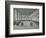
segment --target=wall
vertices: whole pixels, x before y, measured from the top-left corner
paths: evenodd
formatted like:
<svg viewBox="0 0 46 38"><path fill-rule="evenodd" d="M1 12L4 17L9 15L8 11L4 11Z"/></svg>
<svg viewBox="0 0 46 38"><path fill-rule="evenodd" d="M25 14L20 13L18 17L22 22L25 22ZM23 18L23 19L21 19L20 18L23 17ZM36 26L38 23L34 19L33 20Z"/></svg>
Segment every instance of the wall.
<svg viewBox="0 0 46 38"><path fill-rule="evenodd" d="M5 0L0 0L0 38L4 38L5 35ZM10 0L10 1L28 1L28 2L44 2L45 3L45 9L46 9L46 0ZM29 36L29 37L24 37L24 38L45 38L46 37L46 35L45 36ZM19 38L23 38L23 37L19 37ZM7 1L7 0L6 0ZM46 12L46 11L45 12ZM46 14L46 13L45 13ZM45 16L46 16L46 15ZM45 19L46 19L46 18ZM45 20L46 21L46 20ZM46 27L46 26L45 27ZM46 30L45 30L46 31ZM45 34L46 34L46 33Z"/></svg>

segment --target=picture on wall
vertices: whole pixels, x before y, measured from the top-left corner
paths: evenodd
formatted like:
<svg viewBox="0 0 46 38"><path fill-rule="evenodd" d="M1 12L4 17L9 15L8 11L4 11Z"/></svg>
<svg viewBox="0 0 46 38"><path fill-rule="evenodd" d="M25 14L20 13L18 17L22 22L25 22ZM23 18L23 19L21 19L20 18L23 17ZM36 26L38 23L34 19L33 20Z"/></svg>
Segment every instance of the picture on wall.
<svg viewBox="0 0 46 38"><path fill-rule="evenodd" d="M40 3L34 2L27 2L13 1L5 1L5 6L6 10L5 8L6 13L5 11L6 18L5 16L6 20L6 37L14 37L18 36L16 37L21 36L28 36L41 35L45 35L45 19L44 21L45 17L45 11L44 13L45 10L44 5L45 7L45 3L42 3L38 2Z"/></svg>

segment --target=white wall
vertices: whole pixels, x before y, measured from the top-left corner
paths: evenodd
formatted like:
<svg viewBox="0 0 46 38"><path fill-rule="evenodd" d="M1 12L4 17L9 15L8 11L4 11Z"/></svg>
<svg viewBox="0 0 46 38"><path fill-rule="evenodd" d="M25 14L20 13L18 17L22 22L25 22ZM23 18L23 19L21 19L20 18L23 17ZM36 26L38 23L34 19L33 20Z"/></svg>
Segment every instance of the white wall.
<svg viewBox="0 0 46 38"><path fill-rule="evenodd" d="M5 0L0 0L0 38L3 38L5 36ZM46 0L12 0L12 1L29 1L29 2L44 2L46 7ZM24 37L24 38L45 38L46 37L46 35L45 36L29 36L29 37ZM19 38L23 38L23 37L19 37ZM45 8L46 9L46 8ZM45 13L46 14L46 13ZM46 15L45 15L46 16ZM46 20L45 20L46 21ZM46 27L46 26L45 27ZM46 31L46 30L45 30ZM46 33L45 34L46 34Z"/></svg>

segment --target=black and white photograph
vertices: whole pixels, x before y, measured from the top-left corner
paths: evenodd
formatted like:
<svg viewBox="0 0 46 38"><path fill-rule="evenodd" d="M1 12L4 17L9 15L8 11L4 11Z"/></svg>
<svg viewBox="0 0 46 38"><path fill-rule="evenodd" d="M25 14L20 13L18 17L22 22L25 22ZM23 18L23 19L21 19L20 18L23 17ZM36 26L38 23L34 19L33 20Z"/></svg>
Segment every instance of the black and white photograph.
<svg viewBox="0 0 46 38"><path fill-rule="evenodd" d="M14 18L13 25L13 29L15 30L19 29L17 30L22 29L39 29L39 9L34 9L22 8L14 8L13 11L14 11L13 14L13 20Z"/></svg>
<svg viewBox="0 0 46 38"><path fill-rule="evenodd" d="M6 37L13 37L18 36L16 37L21 36L29 36L40 35L44 35L45 34L44 31L44 3L40 3L32 2L24 2L14 1L10 2L12 1L8 2L10 1L4 1L6 2L5 6L6 4L5 9L6 7Z"/></svg>

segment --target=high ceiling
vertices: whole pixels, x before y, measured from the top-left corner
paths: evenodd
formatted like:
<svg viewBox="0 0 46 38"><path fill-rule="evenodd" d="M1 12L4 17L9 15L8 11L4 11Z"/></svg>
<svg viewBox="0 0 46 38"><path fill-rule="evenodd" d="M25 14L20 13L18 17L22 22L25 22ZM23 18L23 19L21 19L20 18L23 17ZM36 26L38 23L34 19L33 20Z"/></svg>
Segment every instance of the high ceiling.
<svg viewBox="0 0 46 38"><path fill-rule="evenodd" d="M33 14L34 11L37 11L37 9L33 9L21 8L15 8L15 9L17 12L18 13L21 15L29 15Z"/></svg>

